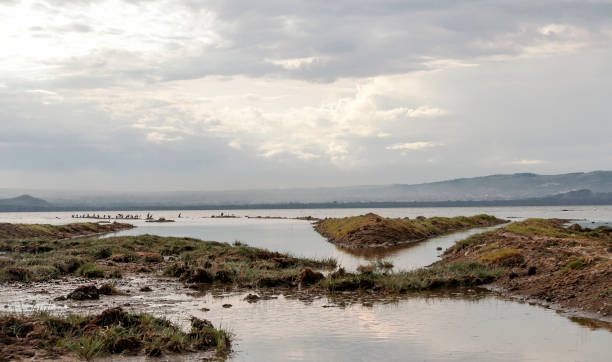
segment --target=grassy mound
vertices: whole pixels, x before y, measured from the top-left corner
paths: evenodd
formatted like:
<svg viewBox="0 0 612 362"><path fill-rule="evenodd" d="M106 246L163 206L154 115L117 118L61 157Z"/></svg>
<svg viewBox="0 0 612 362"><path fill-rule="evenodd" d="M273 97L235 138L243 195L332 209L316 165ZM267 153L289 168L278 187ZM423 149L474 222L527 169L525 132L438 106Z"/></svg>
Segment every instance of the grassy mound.
<svg viewBox="0 0 612 362"><path fill-rule="evenodd" d="M230 349L230 336L228 332L214 328L210 322L193 318L190 331L186 333L166 319L153 317L147 314L130 314L119 308L104 310L100 315L88 316L71 315L65 316L56 316L43 312L27 315L5 315L0 317L0 360L28 358L39 356L46 358L72 353L83 359L89 360L100 356L124 353L133 354L145 354L151 357L157 357L167 353L180 353L213 350L224 353Z"/></svg>
<svg viewBox="0 0 612 362"><path fill-rule="evenodd" d="M337 244L351 247L384 246L393 245L403 242L417 241L454 231L470 229L476 227L487 227L507 222L488 215L479 215L468 217L461 216L452 218L438 217L425 218L421 217L415 219L401 218L386 218L370 213L365 215L341 218L329 218L318 221L315 226L316 230L330 241Z"/></svg>

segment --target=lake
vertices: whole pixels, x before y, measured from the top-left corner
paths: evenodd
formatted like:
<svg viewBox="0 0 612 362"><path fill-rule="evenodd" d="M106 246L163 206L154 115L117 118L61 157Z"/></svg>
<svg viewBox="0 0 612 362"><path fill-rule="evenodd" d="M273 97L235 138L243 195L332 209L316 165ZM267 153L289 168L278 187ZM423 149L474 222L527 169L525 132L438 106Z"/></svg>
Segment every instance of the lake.
<svg viewBox="0 0 612 362"><path fill-rule="evenodd" d="M216 296L210 293L193 294L178 285L160 288L147 296L139 292L113 300L118 306L125 302L136 308L184 322L192 315L209 319L214 323L230 329L236 335L235 352L231 358L238 361L360 361L383 360L526 361L609 361L612 354L612 334L609 330L586 325L546 308L519 303L484 291L464 291L460 293L445 293L413 294L394 300L377 301L371 304L358 301L344 305L325 297L302 300L278 294L274 299L251 304L244 301L245 293L236 291ZM408 246L376 250L344 250L329 243L313 230L310 222L297 220L234 218L230 219L208 218L223 211L241 216L318 217L339 217L373 212L390 217L443 216L471 215L485 213L513 220L535 217L576 219L583 225L611 224L612 206L567 207L430 208L406 209L361 209L182 211L181 219L177 218L179 211L153 211L154 216L176 219L176 223L156 224L134 221L137 228L114 234L125 235L151 234L189 237L228 242L238 240L253 246L310 257L335 257L341 265L349 269L379 258L392 261L396 270L411 269L428 265L439 258L438 247L445 249L457 241L482 230L473 230L446 235ZM41 302L34 291L27 289L14 294L4 285L0 290L0 302L7 309L39 305L52 309L62 309L54 302ZM71 219L71 213L0 213L0 222L46 223L61 224L80 220ZM128 277L121 281L120 288L137 290L142 280ZM231 309L222 308L225 303L233 304ZM51 301L53 289L46 288ZM93 309L81 304L75 308Z"/></svg>

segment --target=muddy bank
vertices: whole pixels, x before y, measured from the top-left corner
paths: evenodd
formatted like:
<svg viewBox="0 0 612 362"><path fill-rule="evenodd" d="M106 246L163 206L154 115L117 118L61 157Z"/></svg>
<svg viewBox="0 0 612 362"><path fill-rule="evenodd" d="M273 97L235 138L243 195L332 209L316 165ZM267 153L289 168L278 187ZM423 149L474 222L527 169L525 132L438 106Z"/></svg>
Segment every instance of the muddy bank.
<svg viewBox="0 0 612 362"><path fill-rule="evenodd" d="M508 222L488 215L479 215L468 217L456 217L452 218L438 217L425 218L420 216L415 219L403 218L386 218L370 213L362 216L339 218L326 218L315 223L314 227L316 231L333 243L348 248L386 247L415 242L452 232L474 228L492 226Z"/></svg>
<svg viewBox="0 0 612 362"><path fill-rule="evenodd" d="M442 263L465 261L479 262L491 266L498 266L504 269L503 274L491 284L492 288L505 294L517 296L525 300L549 306L556 309L584 311L608 318L612 315L612 228L604 227L589 229L574 225L568 228L564 227L568 220L554 219L529 219L495 230L473 236L455 245L444 253Z"/></svg>
<svg viewBox="0 0 612 362"><path fill-rule="evenodd" d="M132 224L112 222L114 223L91 223L73 223L65 225L29 224L20 224L0 223L0 240L7 239L42 238L63 239L67 239L84 236L88 236L115 232L133 228Z"/></svg>

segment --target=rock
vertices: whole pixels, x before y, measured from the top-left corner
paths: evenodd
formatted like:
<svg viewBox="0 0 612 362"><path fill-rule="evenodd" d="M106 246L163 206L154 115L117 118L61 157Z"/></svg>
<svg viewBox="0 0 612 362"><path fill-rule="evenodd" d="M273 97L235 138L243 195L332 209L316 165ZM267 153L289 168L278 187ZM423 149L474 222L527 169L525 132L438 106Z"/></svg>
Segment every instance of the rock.
<svg viewBox="0 0 612 362"><path fill-rule="evenodd" d="M103 284L98 290L99 294L102 295L112 295L116 293L116 291L114 287L110 284Z"/></svg>
<svg viewBox="0 0 612 362"><path fill-rule="evenodd" d="M442 247L437 247L436 250L440 251L441 249L442 251Z"/></svg>
<svg viewBox="0 0 612 362"><path fill-rule="evenodd" d="M243 299L245 300L249 303L254 303L260 300L261 299L258 295L254 294L249 294Z"/></svg>
<svg viewBox="0 0 612 362"><path fill-rule="evenodd" d="M512 271L509 275L510 280L511 279L514 279L518 277L519 275L513 272Z"/></svg>
<svg viewBox="0 0 612 362"><path fill-rule="evenodd" d="M297 281L300 285L310 285L316 283L321 280L324 279L324 275L320 272L316 272L309 268L305 268L298 274L296 282Z"/></svg>
<svg viewBox="0 0 612 362"><path fill-rule="evenodd" d="M141 290L139 291L144 292L152 292L152 290L149 286L145 286L139 289Z"/></svg>
<svg viewBox="0 0 612 362"><path fill-rule="evenodd" d="M75 289L74 291L67 295L67 299L80 300L95 300L99 299L99 292L95 285L88 285L86 286L81 286Z"/></svg>
<svg viewBox="0 0 612 362"><path fill-rule="evenodd" d="M531 276L536 274L536 268L537 267L533 266L528 269L527 275Z"/></svg>
<svg viewBox="0 0 612 362"><path fill-rule="evenodd" d="M206 307L199 309L204 312L207 312L211 310L208 308L204 308Z"/></svg>
<svg viewBox="0 0 612 362"><path fill-rule="evenodd" d="M232 306L232 304L223 304L222 307L225 308L231 308Z"/></svg>

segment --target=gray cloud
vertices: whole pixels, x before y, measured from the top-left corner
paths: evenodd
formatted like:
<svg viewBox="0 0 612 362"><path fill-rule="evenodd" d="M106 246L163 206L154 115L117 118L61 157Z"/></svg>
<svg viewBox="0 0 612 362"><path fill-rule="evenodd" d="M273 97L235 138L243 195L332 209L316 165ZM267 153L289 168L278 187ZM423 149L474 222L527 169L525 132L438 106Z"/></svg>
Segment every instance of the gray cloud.
<svg viewBox="0 0 612 362"><path fill-rule="evenodd" d="M203 188L329 185L424 181L499 172L529 171L560 172L609 168L612 156L610 113L607 100L612 88L602 75L612 71L612 3L600 1L238 1L126 1L118 8L104 8L108 2L52 0L43 3L0 0L0 10L15 17L29 15L0 25L6 40L0 57L0 151L6 156L0 165L0 176L8 184L35 187L49 182L68 187Z"/></svg>

